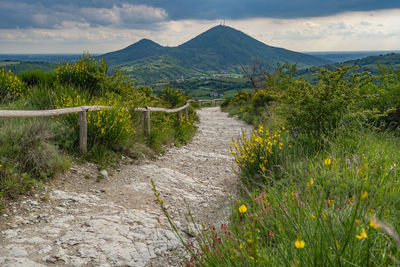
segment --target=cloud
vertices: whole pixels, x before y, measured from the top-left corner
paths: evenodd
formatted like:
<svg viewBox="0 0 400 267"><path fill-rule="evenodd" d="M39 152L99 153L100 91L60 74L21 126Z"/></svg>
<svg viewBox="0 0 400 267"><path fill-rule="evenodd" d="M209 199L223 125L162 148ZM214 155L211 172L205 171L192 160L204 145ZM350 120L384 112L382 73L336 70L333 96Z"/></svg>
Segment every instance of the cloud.
<svg viewBox="0 0 400 267"><path fill-rule="evenodd" d="M123 4L120 6L115 5L111 8L95 8L91 7L85 8L81 8L80 11L84 18L86 22L90 23L95 26L99 25L106 26L124 26L126 27L134 25L143 24L150 24L155 23L166 20L168 16L164 9L157 8L151 7L144 5L139 5Z"/></svg>
<svg viewBox="0 0 400 267"><path fill-rule="evenodd" d="M249 19L259 17L285 19L328 16L344 12L365 11L400 8L400 0L394 0L303 0L190 0L117 0L113 1L105 0L16 0L10 1L0 0L0 28L6 29L25 28L57 28L65 21L87 22L94 26L132 27L139 25L143 27L162 21L170 20L174 21L185 20Z"/></svg>
<svg viewBox="0 0 400 267"><path fill-rule="evenodd" d="M167 12L161 8L148 6L143 4L135 5L127 3L123 3L119 5L115 4L111 6L104 4L105 7L95 7L91 1L86 7L84 1L78 5L72 5L73 1L69 2L68 5L62 4L57 4L57 0L48 5L44 5L44 1L31 1L26 3L16 1L18 3L0 2L0 28L7 29L32 28L40 28L44 29L59 28L67 22L70 21L82 23L88 23L93 27L101 26L120 27L152 27L152 24L166 20L168 16Z"/></svg>
<svg viewBox="0 0 400 267"><path fill-rule="evenodd" d="M137 0L138 3L143 3L160 7L167 11L171 19L175 20L190 19L245 19L258 17L279 18L292 18L319 17L332 15L344 12L362 11L366 11L396 8L400 8L400 1L396 0L321 0L242 0L204 0L200 1L188 0L170 0L166 1L152 0Z"/></svg>
<svg viewBox="0 0 400 267"><path fill-rule="evenodd" d="M226 17L228 25L240 30L269 45L300 51L355 50L398 50L400 42L400 9L388 9L376 11L367 8L379 8L390 5L400 5L400 1L380 0L382 1L363 0L364 5L358 0L319 1L315 0L218 0L193 1L189 0L71 0L67 1L55 0L20 0L6 1L0 0L0 53L80 53L87 51L94 53L104 53L123 48L143 38L151 39L163 45L176 46L217 25ZM339 12L353 9L367 9L370 11L354 12ZM321 14L331 12L335 15L321 16ZM271 18L264 14L275 13ZM318 16L305 16L313 13ZM235 18L229 20L229 14ZM322 10L318 15L317 9ZM314 7L310 7L314 2Z"/></svg>

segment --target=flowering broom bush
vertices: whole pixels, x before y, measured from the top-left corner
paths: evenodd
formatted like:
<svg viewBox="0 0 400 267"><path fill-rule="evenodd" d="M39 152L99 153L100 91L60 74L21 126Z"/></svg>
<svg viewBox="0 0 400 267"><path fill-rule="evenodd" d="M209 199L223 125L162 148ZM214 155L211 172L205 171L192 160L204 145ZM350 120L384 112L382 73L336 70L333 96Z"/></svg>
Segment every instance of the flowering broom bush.
<svg viewBox="0 0 400 267"><path fill-rule="evenodd" d="M59 84L64 85L71 85L86 91L91 95L103 95L106 91L107 67L107 65L102 59L98 60L93 58L89 55L85 54L81 59L73 63L67 62L59 66L55 69L56 77Z"/></svg>
<svg viewBox="0 0 400 267"><path fill-rule="evenodd" d="M254 130L250 137L246 137L246 133L242 132L241 136L238 138L237 142L233 142L231 150L231 155L234 156L236 164L236 169L241 175L245 183L253 182L252 179L258 180L263 179L262 175L266 173L267 169L273 164L276 151L283 149L282 133L286 129L283 127L271 133L271 132L260 124L258 128Z"/></svg>
<svg viewBox="0 0 400 267"><path fill-rule="evenodd" d="M64 96L57 100L55 104L57 108L64 108L88 105L107 106L112 108L98 111L87 112L88 134L88 142L89 148L95 144L101 144L108 148L115 150L120 149L127 140L132 139L136 133L131 120L131 112L128 108L124 107L122 103L115 98L110 97L107 99L104 98L94 99L90 101L78 94L75 96ZM78 114L67 114L62 120L62 122L68 125L73 135L74 143L78 145L79 139L79 121Z"/></svg>
<svg viewBox="0 0 400 267"><path fill-rule="evenodd" d="M0 69L0 99L11 99L23 96L26 92L26 88L23 82L15 75L9 70L5 68L1 68L3 69Z"/></svg>

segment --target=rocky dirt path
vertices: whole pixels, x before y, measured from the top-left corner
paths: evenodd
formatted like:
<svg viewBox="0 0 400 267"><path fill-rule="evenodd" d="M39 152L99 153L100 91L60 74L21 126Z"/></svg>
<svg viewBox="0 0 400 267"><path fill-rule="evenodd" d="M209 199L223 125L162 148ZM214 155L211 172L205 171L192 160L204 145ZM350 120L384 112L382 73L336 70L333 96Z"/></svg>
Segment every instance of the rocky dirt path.
<svg viewBox="0 0 400 267"><path fill-rule="evenodd" d="M140 164L125 164L111 176L98 182L95 167L88 164L83 167L76 166L47 186L48 194L43 202L43 196L37 195L14 204L0 220L0 266L176 266L179 261L175 251L179 246L177 239L169 229L167 222L154 198L150 181L154 181L172 217L183 232L191 231L190 223L185 221L186 205L190 206L197 222L206 222L216 224L224 223L229 213L229 194L234 194L237 187L237 179L232 173L232 161L228 151L233 138L236 138L243 127L247 131L251 127L219 111L219 108L204 108L198 112L200 119L198 132L190 144L181 148L172 148L164 155L152 161L144 161Z"/></svg>

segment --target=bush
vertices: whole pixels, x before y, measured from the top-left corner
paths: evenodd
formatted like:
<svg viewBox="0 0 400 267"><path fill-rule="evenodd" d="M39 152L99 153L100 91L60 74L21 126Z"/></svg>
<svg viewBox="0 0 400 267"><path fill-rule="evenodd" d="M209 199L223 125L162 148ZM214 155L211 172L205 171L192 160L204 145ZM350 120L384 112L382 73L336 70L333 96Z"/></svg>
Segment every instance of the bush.
<svg viewBox="0 0 400 267"><path fill-rule="evenodd" d="M121 86L125 86L124 81L127 79L119 72L119 68L111 77L107 75L108 66L102 59L97 60L86 53L85 55L75 62L70 64L68 61L56 68L55 72L56 74L57 82L62 85L71 85L84 91L93 96L104 96L105 92L119 91Z"/></svg>
<svg viewBox="0 0 400 267"><path fill-rule="evenodd" d="M176 122L176 130L175 137L177 145L182 145L187 143L188 142L194 137L197 127L194 125L193 116L189 116L189 118L187 118L183 116L182 119Z"/></svg>
<svg viewBox="0 0 400 267"><path fill-rule="evenodd" d="M183 93L178 90L167 87L163 90L161 95L160 98L167 102L171 108L182 106L185 105L188 99Z"/></svg>
<svg viewBox="0 0 400 267"><path fill-rule="evenodd" d="M103 98L94 99L89 101L76 92L76 96L70 95L62 97L55 102L56 108L64 108L87 105L108 106L113 107L110 109L89 112L87 113L88 135L88 149L92 148L96 144L100 144L111 150L117 151L121 150L128 141L132 142L136 131L133 127L131 117L132 117L130 109L123 107L127 106L115 96L110 94ZM70 129L71 136L70 136L73 146L69 149L77 150L79 147L79 121L78 114L69 114L64 116L61 120Z"/></svg>
<svg viewBox="0 0 400 267"><path fill-rule="evenodd" d="M226 97L228 98L225 98L223 102L221 104L221 108L224 109L228 107L229 107L229 106L233 100L234 99L230 97Z"/></svg>
<svg viewBox="0 0 400 267"><path fill-rule="evenodd" d="M237 104L244 103L248 102L252 97L252 93L247 91L240 91L234 95L236 96L234 97L232 102Z"/></svg>
<svg viewBox="0 0 400 267"><path fill-rule="evenodd" d="M356 74L352 75L349 81L345 76L352 67L343 66L333 71L330 71L323 68L317 68L320 81L316 84L311 84L305 81L294 81L290 87L285 91L279 100L279 105L276 110L283 118L287 123L288 128L299 131L303 134L312 138L315 143L320 143L325 136L331 136L336 134L337 126L346 124L348 128L350 123L354 123L361 119L363 110L359 110L359 103L363 96L362 89L368 77L361 74Z"/></svg>
<svg viewBox="0 0 400 267"><path fill-rule="evenodd" d="M28 70L18 75L22 82L23 82L29 87L38 86L38 85L46 87L52 87L56 80L56 74L53 72L45 72L41 70Z"/></svg>
<svg viewBox="0 0 400 267"><path fill-rule="evenodd" d="M240 173L243 183L247 185L261 184L265 182L264 177L267 171L272 169L276 160L274 160L277 156L278 151L284 148L283 140L281 135L284 128L279 129L271 133L260 124L259 127L255 129L250 137L246 137L246 134L243 132L236 142L233 142L233 147L231 150L231 155L234 156L236 164L236 170Z"/></svg>
<svg viewBox="0 0 400 267"><path fill-rule="evenodd" d="M5 123L0 129L0 171L1 179L0 190L6 196L12 197L31 188L35 184L37 180L44 180L51 177L56 173L66 168L69 163L66 159L51 142L53 135L49 126L49 123L43 120L23 120L19 121L15 120Z"/></svg>
<svg viewBox="0 0 400 267"><path fill-rule="evenodd" d="M3 69L0 69L0 100L5 101L9 99L14 99L23 96L26 92L27 91L25 86L23 82L15 75L9 70L5 68L1 68Z"/></svg>
<svg viewBox="0 0 400 267"><path fill-rule="evenodd" d="M260 90L258 90L252 97L252 103L254 108L257 108L264 107L270 104L273 100L273 98L266 90L262 89Z"/></svg>
<svg viewBox="0 0 400 267"><path fill-rule="evenodd" d="M379 66L379 76L377 76L374 82L369 85L369 96L365 102L365 108L376 111L369 118L370 122L376 126L380 126L381 128L387 128L396 129L400 127L400 67L396 68Z"/></svg>

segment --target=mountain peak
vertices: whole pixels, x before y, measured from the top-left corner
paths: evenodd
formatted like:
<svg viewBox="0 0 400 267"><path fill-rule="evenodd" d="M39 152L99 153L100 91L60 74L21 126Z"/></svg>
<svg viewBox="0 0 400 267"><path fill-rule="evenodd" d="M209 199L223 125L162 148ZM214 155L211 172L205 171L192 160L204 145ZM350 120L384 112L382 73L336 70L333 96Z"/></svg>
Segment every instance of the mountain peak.
<svg viewBox="0 0 400 267"><path fill-rule="evenodd" d="M125 49L132 48L142 49L157 48L161 47L162 46L153 41L148 39L144 38L133 44L125 48Z"/></svg>
<svg viewBox="0 0 400 267"><path fill-rule="evenodd" d="M256 44L266 46L266 45L256 40L244 33L231 27L223 25L217 25L199 35L192 39L181 45L181 47L188 48L196 48L196 49L208 47L215 45L220 46L225 46L229 47L233 44L239 44L244 46L251 44Z"/></svg>

